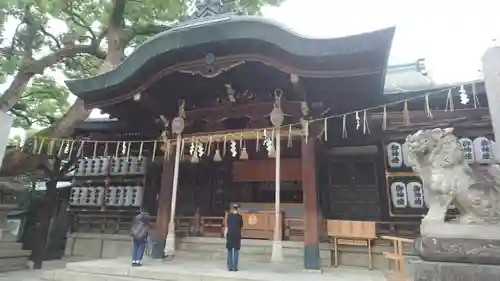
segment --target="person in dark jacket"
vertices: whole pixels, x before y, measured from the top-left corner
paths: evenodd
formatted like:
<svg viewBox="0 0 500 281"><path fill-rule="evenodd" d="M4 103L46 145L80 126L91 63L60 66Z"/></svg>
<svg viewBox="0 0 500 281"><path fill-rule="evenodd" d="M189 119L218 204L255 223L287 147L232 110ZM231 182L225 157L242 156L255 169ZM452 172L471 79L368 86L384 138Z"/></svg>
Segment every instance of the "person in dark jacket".
<svg viewBox="0 0 500 281"><path fill-rule="evenodd" d="M133 219L130 234L133 240L132 265L133 266L141 266L141 264L144 254L147 242L147 238L149 234L151 226L149 213L145 212L141 212Z"/></svg>
<svg viewBox="0 0 500 281"><path fill-rule="evenodd" d="M226 224L227 229L226 232L226 247L228 251L227 256L227 266L229 271L238 271L238 266L239 252L241 245L241 233L243 225L243 221L242 217L239 213L239 205L235 204L232 211L228 214Z"/></svg>

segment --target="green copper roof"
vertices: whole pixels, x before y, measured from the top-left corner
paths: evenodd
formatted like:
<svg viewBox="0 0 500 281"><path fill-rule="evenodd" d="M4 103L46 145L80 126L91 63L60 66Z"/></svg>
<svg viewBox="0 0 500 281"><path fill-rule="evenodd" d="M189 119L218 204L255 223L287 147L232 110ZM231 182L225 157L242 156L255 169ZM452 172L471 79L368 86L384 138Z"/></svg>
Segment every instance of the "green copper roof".
<svg viewBox="0 0 500 281"><path fill-rule="evenodd" d="M284 52L300 58L318 58L333 57L380 50L388 56L395 29L390 28L363 34L333 39L321 39L306 37L299 35L288 28L271 20L256 16L221 15L207 18L191 20L180 24L176 27L155 36L146 41L140 46L116 68L110 71L94 77L66 81L68 88L76 95L91 103L100 99L111 91L115 92L137 87L137 85L124 85L128 81L144 79L141 75L158 72L159 67L165 67L190 60L204 58L198 54L203 51L215 53L219 57L228 49L223 46L228 42L242 41L247 42L262 42L280 49ZM321 70L327 67L339 67L339 65L320 63L307 66L316 70ZM263 48L257 44L253 53L265 53L269 48ZM386 64L380 67L385 68ZM189 57L198 55L194 58Z"/></svg>

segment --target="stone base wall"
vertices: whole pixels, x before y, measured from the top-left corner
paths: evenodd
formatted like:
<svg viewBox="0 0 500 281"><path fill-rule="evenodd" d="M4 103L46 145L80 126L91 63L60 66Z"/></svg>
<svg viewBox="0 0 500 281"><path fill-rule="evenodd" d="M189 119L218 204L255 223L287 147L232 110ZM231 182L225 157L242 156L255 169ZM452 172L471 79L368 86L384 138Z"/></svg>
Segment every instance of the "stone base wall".
<svg viewBox="0 0 500 281"><path fill-rule="evenodd" d="M105 234L83 233L69 233L67 239L65 253L65 257L73 257L96 258L94 259L103 258L114 258L126 256L131 256L132 246L132 240L128 235L116 234Z"/></svg>
<svg viewBox="0 0 500 281"><path fill-rule="evenodd" d="M131 256L132 243L131 239L128 235L108 234L74 233L68 235L65 257L79 257L89 259L127 257ZM208 260L225 260L226 256L225 239L217 238L188 237L177 240L177 247L176 256L195 259ZM266 262L270 260L272 248L272 241L243 239L240 259L243 261ZM366 247L346 246L341 245L339 251L339 266L347 266L368 267L368 253ZM304 251L302 242L288 241L284 241L284 255L286 261L300 266L303 262ZM375 245L372 249L373 266L377 269L385 270L389 269L389 261L382 256L382 252L388 252L392 251L392 247L388 245L379 246ZM320 253L321 263L323 267L327 267L333 264L331 249L331 244L324 243L320 245Z"/></svg>

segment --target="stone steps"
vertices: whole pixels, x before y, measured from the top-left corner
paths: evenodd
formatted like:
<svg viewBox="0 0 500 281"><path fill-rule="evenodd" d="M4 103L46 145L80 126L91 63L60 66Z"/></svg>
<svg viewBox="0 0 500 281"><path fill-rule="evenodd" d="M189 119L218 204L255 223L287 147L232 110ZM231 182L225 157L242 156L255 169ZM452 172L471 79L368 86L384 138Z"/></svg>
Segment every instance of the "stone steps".
<svg viewBox="0 0 500 281"><path fill-rule="evenodd" d="M11 241L11 237L5 235L0 242L0 272L12 271L17 270L26 269L28 266L28 260L32 252L28 250L22 250L22 244L15 241Z"/></svg>
<svg viewBox="0 0 500 281"><path fill-rule="evenodd" d="M226 251L224 239L214 238L200 238L192 237L183 239L178 243L175 255L184 258L188 258L204 260L217 260L222 261L226 259ZM243 240L240 252L240 260L251 262L269 262L271 257L272 249L272 242L259 240ZM339 248L339 265L362 267L366 268L368 264L368 253L366 247L352 246L347 246L341 245ZM304 253L302 242L294 242L286 241L284 244L284 254L285 262L295 264L293 265L302 266ZM372 260L374 268L385 270L389 269L390 264L388 260L382 256L382 252L391 252L393 247L387 246L376 246L372 248ZM332 265L333 259L331 251L331 245L325 244L320 244L320 253L321 263L323 267L328 267Z"/></svg>
<svg viewBox="0 0 500 281"><path fill-rule="evenodd" d="M28 264L29 253L28 255L22 256L10 257L0 258L0 272L19 270L28 268Z"/></svg>
<svg viewBox="0 0 500 281"><path fill-rule="evenodd" d="M85 262L67 263L66 269L43 272L42 279L49 281L140 281L148 280L167 281L266 281L300 281L304 280L315 281L348 280L379 281L385 281L382 272L348 268L329 269L322 274L305 272L299 267L290 266L290 264L252 263L245 263L241 265L239 272L228 272L223 262L207 262L178 259L162 262L156 261L148 262L142 267L136 268L130 266L129 262L122 259L115 259L111 260L98 260Z"/></svg>
<svg viewBox="0 0 500 281"><path fill-rule="evenodd" d="M6 242L0 241L0 251L9 250L22 250L22 243L10 242Z"/></svg>

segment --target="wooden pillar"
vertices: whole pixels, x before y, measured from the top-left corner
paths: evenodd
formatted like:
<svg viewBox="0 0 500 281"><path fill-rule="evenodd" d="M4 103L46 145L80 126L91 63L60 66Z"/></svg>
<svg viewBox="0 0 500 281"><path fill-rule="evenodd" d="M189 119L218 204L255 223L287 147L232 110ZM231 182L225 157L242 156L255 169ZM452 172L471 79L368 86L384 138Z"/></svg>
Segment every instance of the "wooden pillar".
<svg viewBox="0 0 500 281"><path fill-rule="evenodd" d="M304 268L312 270L321 270L321 264L319 246L319 232L318 203L316 171L315 143L316 139L315 137L309 137L306 142L304 137L302 140L301 148L302 178L302 183L303 197L305 229L304 238Z"/></svg>
<svg viewBox="0 0 500 281"><path fill-rule="evenodd" d="M173 178L174 162L171 158L170 160L165 159L162 167L161 182L161 188L158 195L158 207L155 228L154 234L154 238L155 242L153 247L159 249L153 249L152 251L159 254L152 255L156 258L161 258L163 254L164 250L165 240L167 235L168 229L168 225L170 218L170 214L172 194L172 186Z"/></svg>

